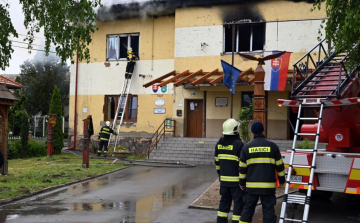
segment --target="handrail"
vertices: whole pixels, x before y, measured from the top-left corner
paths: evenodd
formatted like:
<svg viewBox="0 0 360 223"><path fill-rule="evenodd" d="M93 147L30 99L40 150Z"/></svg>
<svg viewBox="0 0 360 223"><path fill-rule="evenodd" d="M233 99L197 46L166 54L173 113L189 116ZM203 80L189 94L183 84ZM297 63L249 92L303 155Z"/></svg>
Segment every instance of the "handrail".
<svg viewBox="0 0 360 223"><path fill-rule="evenodd" d="M174 137L175 135L175 127L176 121L172 119L165 119L161 124L157 130L153 135L149 141L147 147L148 159L151 152L152 152L154 148L157 148L157 145L160 140L164 137L165 139L165 134L168 132L172 132ZM166 130L168 126L173 130ZM167 123L165 122L169 122L170 120L170 125Z"/></svg>

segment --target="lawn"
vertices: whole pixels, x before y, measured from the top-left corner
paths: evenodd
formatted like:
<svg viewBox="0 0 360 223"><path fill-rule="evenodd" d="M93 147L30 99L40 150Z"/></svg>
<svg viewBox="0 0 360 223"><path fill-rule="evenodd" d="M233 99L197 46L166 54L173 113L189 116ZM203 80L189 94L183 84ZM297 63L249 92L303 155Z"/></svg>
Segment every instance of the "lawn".
<svg viewBox="0 0 360 223"><path fill-rule="evenodd" d="M59 155L55 155L49 158L45 157L41 157L25 159L19 159L9 160L9 175L0 175L0 199L16 197L17 196L34 192L50 187L72 182L107 173L115 170L124 168L125 167L124 163L118 162L113 164L113 160L101 159L90 159L90 165L88 169L82 167L82 157L78 157L71 154L63 154Z"/></svg>

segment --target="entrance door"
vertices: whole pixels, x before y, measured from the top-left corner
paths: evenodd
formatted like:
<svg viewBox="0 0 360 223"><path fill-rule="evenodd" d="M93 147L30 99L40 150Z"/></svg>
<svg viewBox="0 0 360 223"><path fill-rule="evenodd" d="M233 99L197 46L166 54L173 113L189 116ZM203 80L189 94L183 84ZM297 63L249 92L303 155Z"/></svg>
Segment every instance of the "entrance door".
<svg viewBox="0 0 360 223"><path fill-rule="evenodd" d="M201 100L188 100L187 105L187 137L194 137L201 138L203 134L203 101Z"/></svg>

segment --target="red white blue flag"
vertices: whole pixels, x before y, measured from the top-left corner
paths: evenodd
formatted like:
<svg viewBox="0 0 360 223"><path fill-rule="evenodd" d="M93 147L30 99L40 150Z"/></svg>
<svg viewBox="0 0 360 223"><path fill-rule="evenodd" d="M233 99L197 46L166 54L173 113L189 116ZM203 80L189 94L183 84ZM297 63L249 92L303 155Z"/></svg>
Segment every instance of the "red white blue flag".
<svg viewBox="0 0 360 223"><path fill-rule="evenodd" d="M288 70L289 63L291 52L287 52L277 58L265 61L265 84L264 89L268 91L284 91L286 86ZM269 52L265 52L264 55L265 56L272 54L278 53L281 51L271 51Z"/></svg>

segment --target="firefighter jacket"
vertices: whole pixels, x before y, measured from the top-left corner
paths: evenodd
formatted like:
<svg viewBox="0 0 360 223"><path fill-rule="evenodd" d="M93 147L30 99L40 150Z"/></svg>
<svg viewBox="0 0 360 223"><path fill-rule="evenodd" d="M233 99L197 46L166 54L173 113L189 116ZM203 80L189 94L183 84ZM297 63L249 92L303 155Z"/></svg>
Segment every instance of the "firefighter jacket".
<svg viewBox="0 0 360 223"><path fill-rule="evenodd" d="M127 62L131 62L135 63L136 61L136 56L134 52L130 52L132 53L128 53L127 58Z"/></svg>
<svg viewBox="0 0 360 223"><path fill-rule="evenodd" d="M260 134L254 136L254 139L250 143L246 144L242 150L240 161L240 186L246 186L246 190L251 194L265 195L270 194L275 194L276 184L276 174L275 169L277 172L277 176L281 185L285 182L285 175L284 166L278 146L274 143L266 139L264 135Z"/></svg>
<svg viewBox="0 0 360 223"><path fill-rule="evenodd" d="M99 133L100 139L100 140L105 141L109 141L110 135L111 134L115 134L113 130L113 128L112 130L109 126L106 126L102 127Z"/></svg>
<svg viewBox="0 0 360 223"><path fill-rule="evenodd" d="M231 187L239 187L239 161L241 150L244 145L238 135L225 135L217 142L215 149L215 161L216 169L220 179L220 186Z"/></svg>

